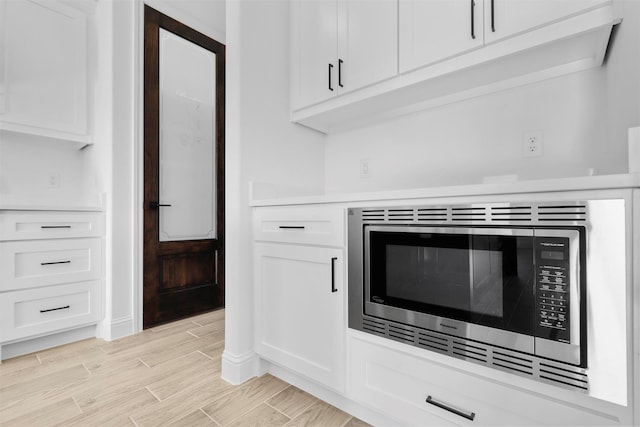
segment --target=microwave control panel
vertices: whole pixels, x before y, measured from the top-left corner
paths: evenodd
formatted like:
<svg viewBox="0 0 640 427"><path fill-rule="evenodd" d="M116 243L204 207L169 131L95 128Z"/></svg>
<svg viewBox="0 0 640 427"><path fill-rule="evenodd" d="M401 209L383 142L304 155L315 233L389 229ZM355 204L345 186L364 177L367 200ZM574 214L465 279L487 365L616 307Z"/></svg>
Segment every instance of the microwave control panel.
<svg viewBox="0 0 640 427"><path fill-rule="evenodd" d="M560 237L535 237L536 266L536 295L537 313L536 336L556 341L570 343L570 319L569 276L570 272L569 265L569 239Z"/></svg>

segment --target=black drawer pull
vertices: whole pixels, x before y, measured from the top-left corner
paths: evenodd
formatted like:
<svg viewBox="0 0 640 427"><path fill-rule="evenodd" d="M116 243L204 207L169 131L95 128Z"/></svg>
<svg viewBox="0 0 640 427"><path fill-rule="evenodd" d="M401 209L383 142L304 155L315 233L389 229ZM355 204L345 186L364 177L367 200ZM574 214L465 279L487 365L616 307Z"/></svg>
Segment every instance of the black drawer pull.
<svg viewBox="0 0 640 427"><path fill-rule="evenodd" d="M59 307L50 309L40 310L40 313L44 313L54 311L68 309L71 307L68 304L67 306Z"/></svg>
<svg viewBox="0 0 640 427"><path fill-rule="evenodd" d="M495 21L495 7L494 0L491 0L491 30L492 32L496 32Z"/></svg>
<svg viewBox="0 0 640 427"><path fill-rule="evenodd" d="M427 396L426 402L433 405L455 414L467 419L473 421L475 417L475 413L471 412L472 413L467 413L460 411L445 404L435 401L431 396Z"/></svg>
<svg viewBox="0 0 640 427"><path fill-rule="evenodd" d="M42 266L50 265L63 264L70 264L71 262L71 260L67 260L63 261L47 262L43 262L39 264Z"/></svg>
<svg viewBox="0 0 640 427"><path fill-rule="evenodd" d="M305 226L279 226L280 229L305 229Z"/></svg>
<svg viewBox="0 0 640 427"><path fill-rule="evenodd" d="M335 257L332 257L331 260L331 287L332 293L334 293L338 291L336 287L335 286L335 261L339 258Z"/></svg>
<svg viewBox="0 0 640 427"><path fill-rule="evenodd" d="M471 35L472 39L475 39L476 38L475 33L475 21L474 17L475 5L475 0L471 0L470 4L471 6Z"/></svg>
<svg viewBox="0 0 640 427"><path fill-rule="evenodd" d="M334 89L332 86L332 79L331 81L332 74L333 64L329 63L328 66L328 88L330 91L334 91Z"/></svg>
<svg viewBox="0 0 640 427"><path fill-rule="evenodd" d="M39 228L44 229L70 229L71 227L71 225L59 225L55 226L51 225L43 225Z"/></svg>

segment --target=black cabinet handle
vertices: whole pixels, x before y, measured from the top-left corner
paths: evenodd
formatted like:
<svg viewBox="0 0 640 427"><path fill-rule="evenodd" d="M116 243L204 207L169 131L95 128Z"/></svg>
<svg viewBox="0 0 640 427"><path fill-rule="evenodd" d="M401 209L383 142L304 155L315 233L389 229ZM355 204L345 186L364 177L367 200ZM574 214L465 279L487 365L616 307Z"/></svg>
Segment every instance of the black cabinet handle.
<svg viewBox="0 0 640 427"><path fill-rule="evenodd" d="M149 202L149 208L152 209L157 209L160 207L169 207L172 205L170 204L161 204L157 202Z"/></svg>
<svg viewBox="0 0 640 427"><path fill-rule="evenodd" d="M41 262L40 265L43 266L49 265L64 264L70 264L71 262L71 260L67 260L63 261L47 262Z"/></svg>
<svg viewBox="0 0 640 427"><path fill-rule="evenodd" d="M491 0L491 28L492 32L495 32L495 9L494 0Z"/></svg>
<svg viewBox="0 0 640 427"><path fill-rule="evenodd" d="M344 87L342 83L342 65L344 61L341 59L339 59L338 62L338 84L340 87Z"/></svg>
<svg viewBox="0 0 640 427"><path fill-rule="evenodd" d="M42 313L54 311L68 309L71 307L68 305L66 306L49 309L41 310L40 309L40 313Z"/></svg>
<svg viewBox="0 0 640 427"><path fill-rule="evenodd" d="M436 401L429 395L425 401L430 404L443 409L450 412L467 419L473 421L475 417L475 413L471 412L472 413L467 413L460 411L445 404Z"/></svg>
<svg viewBox="0 0 640 427"><path fill-rule="evenodd" d="M305 226L279 226L280 229L305 229Z"/></svg>
<svg viewBox="0 0 640 427"><path fill-rule="evenodd" d="M333 91L332 83L331 79L332 75L333 64L329 63L328 66L328 87L330 91Z"/></svg>
<svg viewBox="0 0 640 427"><path fill-rule="evenodd" d="M70 229L71 227L71 225L60 225L56 226L50 225L43 225L39 228L44 229Z"/></svg>
<svg viewBox="0 0 640 427"><path fill-rule="evenodd" d="M475 5L475 0L470 0L471 8L471 35L472 39L475 39L476 38L475 33L475 21L474 17Z"/></svg>
<svg viewBox="0 0 640 427"><path fill-rule="evenodd" d="M332 293L334 293L338 291L336 287L335 286L335 262L337 259L337 257L332 257L331 260L331 289Z"/></svg>

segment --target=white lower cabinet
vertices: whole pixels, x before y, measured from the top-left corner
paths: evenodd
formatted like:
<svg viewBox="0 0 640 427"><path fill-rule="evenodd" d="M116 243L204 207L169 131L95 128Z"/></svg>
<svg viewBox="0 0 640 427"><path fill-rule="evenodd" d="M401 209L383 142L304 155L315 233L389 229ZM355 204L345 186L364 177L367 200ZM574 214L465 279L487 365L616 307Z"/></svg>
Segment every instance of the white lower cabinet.
<svg viewBox="0 0 640 427"><path fill-rule="evenodd" d="M30 345L21 346L27 341L96 324L103 318L102 303L103 273L102 269L104 217L102 212L58 211L6 211L0 211L0 360L3 346L14 345L29 351ZM56 345L58 338L46 339L46 346ZM13 349L10 354L15 355L25 353L20 349Z"/></svg>
<svg viewBox="0 0 640 427"><path fill-rule="evenodd" d="M593 407L582 407L560 401L554 397L535 392L531 393L423 358L376 342L377 338L371 338L359 332L349 333L349 397L356 401L396 419L404 425L422 426L429 425L593 425L603 426L625 424L614 415L600 412Z"/></svg>
<svg viewBox="0 0 640 427"><path fill-rule="evenodd" d="M291 370L330 388L340 391L344 390L345 370L345 324L344 253L343 249L271 243L256 243L254 247L256 298L256 351L262 358Z"/></svg>
<svg viewBox="0 0 640 427"><path fill-rule="evenodd" d="M101 318L101 292L100 280L78 283L12 292L3 295L0 299L0 342L14 340L26 337L37 336L63 329L94 323Z"/></svg>

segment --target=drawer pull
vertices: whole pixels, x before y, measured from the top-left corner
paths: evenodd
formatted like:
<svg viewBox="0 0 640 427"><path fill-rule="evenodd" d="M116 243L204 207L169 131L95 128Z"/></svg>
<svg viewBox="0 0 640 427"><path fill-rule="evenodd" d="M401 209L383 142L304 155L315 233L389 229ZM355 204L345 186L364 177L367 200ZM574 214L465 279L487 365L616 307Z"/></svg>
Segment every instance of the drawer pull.
<svg viewBox="0 0 640 427"><path fill-rule="evenodd" d="M429 395L426 400L426 402L433 405L455 414L467 419L473 421L475 417L475 413L471 412L472 413L466 413L451 407L445 404L436 401Z"/></svg>
<svg viewBox="0 0 640 427"><path fill-rule="evenodd" d="M475 0L471 0L471 35L472 39L475 39L476 38L475 33L475 21L474 17L475 7Z"/></svg>
<svg viewBox="0 0 640 427"><path fill-rule="evenodd" d="M280 229L305 229L305 226L279 226Z"/></svg>
<svg viewBox="0 0 640 427"><path fill-rule="evenodd" d="M56 225L58 226L50 225L43 225L39 228L44 229L71 229L71 225Z"/></svg>
<svg viewBox="0 0 640 427"><path fill-rule="evenodd" d="M47 262L43 262L39 264L42 266L50 265L63 264L70 264L71 262L71 260L67 260L63 261Z"/></svg>
<svg viewBox="0 0 640 427"><path fill-rule="evenodd" d="M66 306L54 308L50 309L40 310L40 313L44 313L54 311L68 309L71 307L68 305L66 305Z"/></svg>
<svg viewBox="0 0 640 427"><path fill-rule="evenodd" d="M336 257L332 257L331 260L331 287L332 293L334 293L338 291L338 290L335 285L335 262L336 262L338 258Z"/></svg>

